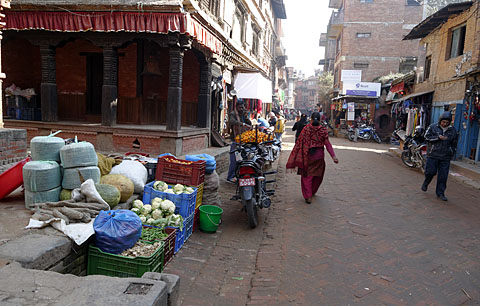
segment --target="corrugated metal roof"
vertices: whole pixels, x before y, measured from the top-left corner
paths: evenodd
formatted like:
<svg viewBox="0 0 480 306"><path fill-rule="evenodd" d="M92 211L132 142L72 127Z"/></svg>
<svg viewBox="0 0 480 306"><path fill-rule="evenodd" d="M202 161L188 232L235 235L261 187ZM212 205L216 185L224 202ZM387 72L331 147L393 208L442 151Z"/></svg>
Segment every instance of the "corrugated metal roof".
<svg viewBox="0 0 480 306"><path fill-rule="evenodd" d="M467 2L457 3L450 4L428 17L412 29L409 34L407 34L402 40L409 40L421 38L425 37L438 27L447 21L449 17L463 12L468 9L474 4L471 0Z"/></svg>

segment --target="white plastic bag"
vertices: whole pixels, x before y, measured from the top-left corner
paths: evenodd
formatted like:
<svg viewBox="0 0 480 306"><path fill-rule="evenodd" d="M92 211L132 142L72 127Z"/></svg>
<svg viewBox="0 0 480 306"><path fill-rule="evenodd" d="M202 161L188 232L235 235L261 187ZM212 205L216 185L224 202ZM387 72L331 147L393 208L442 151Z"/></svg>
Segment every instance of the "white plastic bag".
<svg viewBox="0 0 480 306"><path fill-rule="evenodd" d="M146 184L148 175L146 167L138 161L127 160L123 160L121 164L113 167L110 174L120 174L125 176L129 178L133 182L134 186L134 193L138 194L143 192L145 184Z"/></svg>

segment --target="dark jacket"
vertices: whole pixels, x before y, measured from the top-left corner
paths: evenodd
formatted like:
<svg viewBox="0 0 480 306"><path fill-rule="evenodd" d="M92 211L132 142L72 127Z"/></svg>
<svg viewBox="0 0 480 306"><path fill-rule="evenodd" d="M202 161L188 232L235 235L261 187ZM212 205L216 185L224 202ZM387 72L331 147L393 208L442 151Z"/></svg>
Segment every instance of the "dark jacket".
<svg viewBox="0 0 480 306"><path fill-rule="evenodd" d="M234 138L238 135L249 129L246 127L242 124L251 125L251 121L250 120L246 118L245 114L243 115L237 114L239 113L235 111L231 111L229 115L229 125L231 129L231 139L234 140Z"/></svg>
<svg viewBox="0 0 480 306"><path fill-rule="evenodd" d="M430 125L426 132L425 137L428 144L427 153L427 157L432 158L443 160L450 160L455 154L456 149L458 140L458 134L456 130L453 126L450 126L444 131L440 125L440 121L445 119L449 119L451 121L452 118L450 112L444 112L440 117L438 123ZM448 137L446 140L442 140L438 137L441 135Z"/></svg>
<svg viewBox="0 0 480 306"><path fill-rule="evenodd" d="M292 131L296 131L295 139L298 139L299 136L304 127L308 124L308 121L306 120L300 120L296 122L295 123L293 127L292 126Z"/></svg>

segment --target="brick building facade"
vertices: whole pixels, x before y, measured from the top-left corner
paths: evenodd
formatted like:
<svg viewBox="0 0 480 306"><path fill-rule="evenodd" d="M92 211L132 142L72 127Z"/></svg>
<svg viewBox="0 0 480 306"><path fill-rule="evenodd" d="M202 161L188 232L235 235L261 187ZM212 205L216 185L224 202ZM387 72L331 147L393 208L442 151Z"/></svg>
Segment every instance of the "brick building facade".
<svg viewBox="0 0 480 306"><path fill-rule="evenodd" d="M412 71L416 63L418 52L418 43L414 41L402 41L403 37L422 19L423 8L417 1L395 0L329 0L329 7L337 10L332 13L327 32L320 44L326 47L325 51L324 70L334 72L334 87L339 90L341 86L340 78L342 69L349 70L362 70L362 82L370 82L376 78L391 73ZM332 68L332 58L335 63Z"/></svg>

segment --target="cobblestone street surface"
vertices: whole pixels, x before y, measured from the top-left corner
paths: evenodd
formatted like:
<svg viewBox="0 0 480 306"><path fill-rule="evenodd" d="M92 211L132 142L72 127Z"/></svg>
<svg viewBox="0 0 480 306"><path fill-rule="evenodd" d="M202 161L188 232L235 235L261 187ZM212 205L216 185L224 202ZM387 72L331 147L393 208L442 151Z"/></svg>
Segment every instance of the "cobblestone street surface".
<svg viewBox="0 0 480 306"><path fill-rule="evenodd" d="M292 132L284 137L284 149L280 161L276 195L271 208L260 212L261 226L252 230L248 228L245 213L240 211L240 203L229 200L234 191L233 185L221 182L224 215L223 222L216 234L194 233L185 246L165 270L181 276L180 301L182 305L453 305L480 305L480 192L450 179L446 193L450 201L444 203L435 197L435 179L425 194L419 189L423 179L422 173L406 168L397 157L387 154L389 145L366 142L355 143L339 138L331 139L340 162L337 166L327 156L327 168L324 181L311 206L305 203L301 194L299 177L293 173L286 173L285 164L293 144Z"/></svg>

